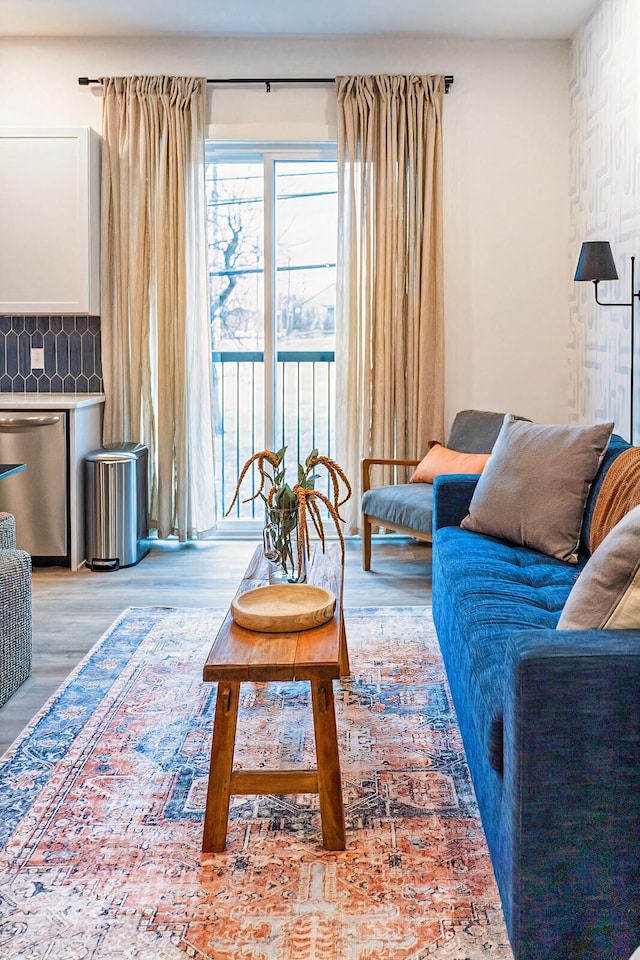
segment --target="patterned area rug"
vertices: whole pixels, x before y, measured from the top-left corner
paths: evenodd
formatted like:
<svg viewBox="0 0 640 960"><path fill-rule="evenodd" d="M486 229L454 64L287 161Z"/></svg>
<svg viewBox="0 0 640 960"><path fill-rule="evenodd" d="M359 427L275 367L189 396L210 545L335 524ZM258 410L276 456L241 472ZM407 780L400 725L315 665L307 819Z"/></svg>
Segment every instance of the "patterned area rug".
<svg viewBox="0 0 640 960"><path fill-rule="evenodd" d="M186 956L204 960L477 960L512 960L497 894L428 607L347 610L346 622L353 678L335 686L347 832L346 852L323 851L316 795L234 797L225 853L201 855L202 827L216 685L201 683L202 666L222 615L212 611L156 608L127 609L0 763L0 956L33 960L164 960ZM243 684L236 748L237 766L314 765L313 730L307 683Z"/></svg>

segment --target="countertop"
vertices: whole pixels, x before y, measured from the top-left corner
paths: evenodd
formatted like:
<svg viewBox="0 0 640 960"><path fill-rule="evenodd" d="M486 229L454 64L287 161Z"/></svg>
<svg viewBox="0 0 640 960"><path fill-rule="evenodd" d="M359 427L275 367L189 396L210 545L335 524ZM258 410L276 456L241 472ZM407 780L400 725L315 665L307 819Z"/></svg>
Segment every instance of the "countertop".
<svg viewBox="0 0 640 960"><path fill-rule="evenodd" d="M18 472L20 472L26 468L26 464L0 464L0 479L10 476Z"/></svg>
<svg viewBox="0 0 640 960"><path fill-rule="evenodd" d="M45 411L52 410L72 410L101 403L105 401L105 395L101 393L97 394L49 393L0 393L0 410L4 411L41 410Z"/></svg>

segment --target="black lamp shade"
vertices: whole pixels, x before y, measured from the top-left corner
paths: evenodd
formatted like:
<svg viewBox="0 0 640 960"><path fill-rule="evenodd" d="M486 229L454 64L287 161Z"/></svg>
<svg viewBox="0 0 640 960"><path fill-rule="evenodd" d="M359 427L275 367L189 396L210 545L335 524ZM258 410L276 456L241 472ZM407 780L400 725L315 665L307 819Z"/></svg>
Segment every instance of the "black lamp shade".
<svg viewBox="0 0 640 960"><path fill-rule="evenodd" d="M609 243L598 241L594 242L583 242L574 278L575 281L591 281L618 280L618 275Z"/></svg>

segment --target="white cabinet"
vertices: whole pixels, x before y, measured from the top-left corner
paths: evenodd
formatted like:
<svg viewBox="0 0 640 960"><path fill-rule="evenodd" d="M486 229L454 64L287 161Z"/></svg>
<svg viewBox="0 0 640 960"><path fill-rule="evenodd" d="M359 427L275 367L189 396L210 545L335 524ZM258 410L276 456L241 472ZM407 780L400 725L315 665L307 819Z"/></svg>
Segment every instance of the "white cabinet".
<svg viewBox="0 0 640 960"><path fill-rule="evenodd" d="M18 315L99 314L99 265L100 137L90 128L56 129L0 128L0 314Z"/></svg>

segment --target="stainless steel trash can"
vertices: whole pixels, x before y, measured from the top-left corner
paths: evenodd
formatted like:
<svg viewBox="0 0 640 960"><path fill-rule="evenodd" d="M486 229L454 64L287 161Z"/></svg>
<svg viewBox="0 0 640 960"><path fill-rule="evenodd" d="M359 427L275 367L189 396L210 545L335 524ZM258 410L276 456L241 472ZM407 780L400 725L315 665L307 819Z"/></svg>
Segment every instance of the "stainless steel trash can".
<svg viewBox="0 0 640 960"><path fill-rule="evenodd" d="M139 540L146 540L148 536L148 498L147 489L148 467L148 448L143 444L135 442L121 442L123 443L106 444L102 449L109 451L115 451L126 452L134 455L136 459L136 498L137 520L137 535ZM145 555L149 550L145 549Z"/></svg>
<svg viewBox="0 0 640 960"><path fill-rule="evenodd" d="M140 444L110 444L85 456L85 519L87 564L93 571L109 571L136 564L149 552L144 543L147 533L146 486L147 448Z"/></svg>

